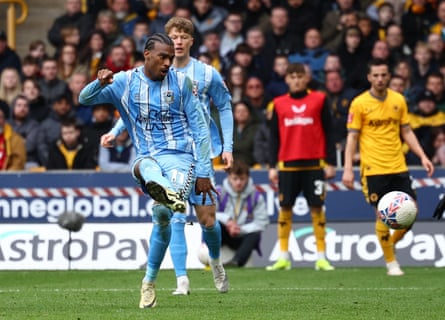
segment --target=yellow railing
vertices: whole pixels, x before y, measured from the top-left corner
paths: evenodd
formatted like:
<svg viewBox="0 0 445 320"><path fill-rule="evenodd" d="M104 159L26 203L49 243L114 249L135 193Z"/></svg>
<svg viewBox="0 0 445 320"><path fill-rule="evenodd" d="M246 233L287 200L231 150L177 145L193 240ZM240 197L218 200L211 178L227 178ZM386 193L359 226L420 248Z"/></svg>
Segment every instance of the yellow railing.
<svg viewBox="0 0 445 320"><path fill-rule="evenodd" d="M24 0L0 0L0 3L5 3L9 4L7 11L6 18L6 22L7 36L8 46L13 49L17 48L16 47L16 25L23 23L26 19L28 15L28 6ZM19 5L21 10L21 16L16 19L16 5Z"/></svg>

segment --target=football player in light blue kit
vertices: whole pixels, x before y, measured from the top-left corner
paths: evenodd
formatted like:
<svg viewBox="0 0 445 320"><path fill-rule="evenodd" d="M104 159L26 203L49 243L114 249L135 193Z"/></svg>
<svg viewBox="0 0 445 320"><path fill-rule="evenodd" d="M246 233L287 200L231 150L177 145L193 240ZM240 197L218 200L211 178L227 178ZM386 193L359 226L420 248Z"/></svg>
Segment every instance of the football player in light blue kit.
<svg viewBox="0 0 445 320"><path fill-rule="evenodd" d="M174 44L167 35L156 33L147 39L144 52L145 61L143 66L128 71L115 74L109 69L99 69L97 80L90 83L81 91L79 100L82 104L91 105L102 103L110 103L116 106L133 142L137 155L136 159L132 166L132 174L143 190L149 194L159 204L153 206L153 228L150 238L150 247L146 272L142 282L140 308L154 307L157 301L155 289L155 283L161 264L170 241L171 231L170 221L172 212L185 212L185 200L192 194L191 202L198 201L200 205L214 203L215 191L211 181L212 169L210 163L210 136L207 127L207 121L198 100L192 93L192 81L184 74L170 69L174 55ZM213 268L215 281L219 283L221 292L226 292L229 287L224 267L220 263ZM220 234L211 227L206 238L208 247L220 246L219 240Z"/></svg>
<svg viewBox="0 0 445 320"><path fill-rule="evenodd" d="M194 27L192 22L187 19L179 17L173 17L165 25L165 33L173 40L175 49L175 57L173 63L173 68L184 73L192 80L194 93L197 93L206 113L209 117L209 125L211 138L212 152L211 157L214 158L220 155L225 164L225 169L231 168L233 161L232 153L233 135L233 116L230 93L224 83L220 74L215 68L200 61L194 58L190 57L190 50L193 44ZM187 276L186 267L187 246L185 237L184 228L186 221L184 215L174 213L172 220L172 235L170 243L170 251L177 279L177 289L172 293L178 295L189 293L189 280ZM198 215L205 215L210 218L211 223L217 225L220 233L220 228L219 223L216 219L216 206L203 206L198 204L194 206ZM210 108L212 102L218 110L222 132L222 140L215 121L210 116ZM212 259L217 253L214 252L209 247L209 254Z"/></svg>
<svg viewBox="0 0 445 320"><path fill-rule="evenodd" d="M211 66L205 64L190 56L190 49L193 43L194 26L190 20L178 17L173 17L165 25L166 34L173 40L175 47L175 56L172 68L186 74L193 81L193 92L198 95L209 121L212 147L212 159L220 154L225 164L224 169L230 168L233 163L232 151L233 137L233 116L231 102L231 96L218 71ZM190 284L186 269L187 247L184 230L186 222L186 216L175 211L171 220L172 230L170 245L170 251L177 279L177 287L173 294L178 295L186 295L190 293ZM214 226L220 235L220 226L216 218L216 206L203 206L198 203L194 206L198 216L205 217L201 223L208 227ZM210 116L210 108L211 102L217 107L221 124L223 136L221 140L218 128L214 120ZM123 128L122 122L118 121L111 132L110 139L116 137ZM211 258L220 257L219 249L209 247L209 254ZM204 241L206 237L205 227L203 233ZM217 281L215 284L219 291Z"/></svg>

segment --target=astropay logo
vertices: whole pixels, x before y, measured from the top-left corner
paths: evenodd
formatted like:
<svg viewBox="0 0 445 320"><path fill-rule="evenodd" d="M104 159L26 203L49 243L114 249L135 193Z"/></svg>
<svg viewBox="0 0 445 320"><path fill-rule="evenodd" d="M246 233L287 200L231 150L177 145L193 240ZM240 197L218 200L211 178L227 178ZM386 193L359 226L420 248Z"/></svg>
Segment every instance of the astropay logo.
<svg viewBox="0 0 445 320"><path fill-rule="evenodd" d="M332 262L350 262L358 259L364 262L371 262L376 261L382 258L383 254L376 235L372 233L365 234L351 233L345 234L334 229L326 228L326 258ZM435 267L445 267L445 235L441 233L433 234L421 233L415 234L411 231L405 235L403 239L396 244L396 249L398 254L407 254L410 259L419 262L431 261ZM315 262L318 257L312 227L305 227L293 230L289 239L289 250L291 257L295 261ZM279 243L277 241L271 253L270 258L271 262L279 258Z"/></svg>

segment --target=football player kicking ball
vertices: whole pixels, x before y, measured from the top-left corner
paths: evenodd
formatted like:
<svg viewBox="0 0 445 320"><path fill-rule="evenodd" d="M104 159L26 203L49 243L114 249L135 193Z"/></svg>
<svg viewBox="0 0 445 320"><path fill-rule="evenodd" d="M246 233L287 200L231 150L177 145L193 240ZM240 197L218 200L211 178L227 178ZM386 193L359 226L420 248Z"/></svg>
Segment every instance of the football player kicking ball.
<svg viewBox="0 0 445 320"><path fill-rule="evenodd" d="M357 97L352 101L349 111L347 127L348 131L345 153L345 161L342 181L345 186L352 189L354 184L353 157L359 145L361 179L366 200L375 208L376 218L375 231L383 252L388 276L400 276L404 274L396 259L394 246L411 228L396 230L391 234L388 226L379 219L377 208L378 201L387 193L391 191L403 191L416 200L416 195L411 186L411 181L402 148L401 136L410 149L420 158L422 165L426 170L429 177L434 173L434 166L425 154L408 122L406 101L402 95L388 88L390 77L389 67L386 62L380 59L375 59L370 61L368 68L368 80L371 85L370 89Z"/></svg>
<svg viewBox="0 0 445 320"><path fill-rule="evenodd" d="M97 80L90 83L81 91L79 100L82 104L91 105L102 103L110 103L116 106L133 142L137 155L131 169L133 176L144 192L148 193L158 204L153 206L153 228L151 233L146 272L142 282L139 308L150 308L156 306L157 300L155 285L162 261L170 241L172 212L185 212L185 199L189 199L194 204L213 206L216 194L210 178L212 174L210 159L210 135L206 119L199 101L191 90L193 85L189 77L170 68L174 57L174 44L168 36L157 32L147 39L144 51L144 65L125 72L114 73L107 69L99 70ZM217 255L213 260L213 271L214 279L221 292L229 290L225 271ZM209 248L214 248L219 253L221 235L215 227L220 225L215 222L213 226L206 223L206 243Z"/></svg>

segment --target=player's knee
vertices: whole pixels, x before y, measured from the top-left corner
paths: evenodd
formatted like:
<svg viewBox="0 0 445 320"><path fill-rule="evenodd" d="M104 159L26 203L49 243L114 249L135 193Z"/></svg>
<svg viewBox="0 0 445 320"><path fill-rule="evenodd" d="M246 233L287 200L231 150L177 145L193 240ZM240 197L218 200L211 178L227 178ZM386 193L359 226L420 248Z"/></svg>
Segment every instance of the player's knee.
<svg viewBox="0 0 445 320"><path fill-rule="evenodd" d="M169 225L172 214L170 209L162 205L158 204L159 205L154 205L152 210L153 212L153 222L158 224L162 226L164 226Z"/></svg>
<svg viewBox="0 0 445 320"><path fill-rule="evenodd" d="M174 213L171 219L171 224L181 224L185 225L187 221L187 218L185 214L181 213Z"/></svg>

